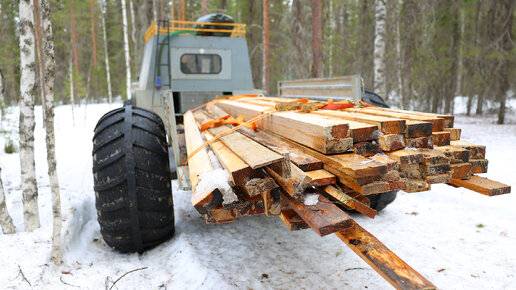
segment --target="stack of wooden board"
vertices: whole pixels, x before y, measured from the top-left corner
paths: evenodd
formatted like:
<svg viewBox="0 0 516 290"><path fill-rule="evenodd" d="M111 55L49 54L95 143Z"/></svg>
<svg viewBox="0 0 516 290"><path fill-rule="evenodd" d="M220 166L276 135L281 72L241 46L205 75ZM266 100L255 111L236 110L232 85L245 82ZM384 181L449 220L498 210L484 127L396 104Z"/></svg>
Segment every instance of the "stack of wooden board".
<svg viewBox="0 0 516 290"><path fill-rule="evenodd" d="M268 216L279 216L290 230L311 228L321 236L351 229L354 223L345 210L352 209L373 218L377 212L370 206L368 195L379 194L395 190L414 192L429 190L431 184L442 183L468 188L487 195L496 195L510 192L510 187L473 175L487 172L487 161L485 157L485 146L468 143L460 140L460 129L453 127L453 116L371 107L356 107L342 110L278 111L256 122L259 130L244 127L220 138L189 158L189 171L192 184L192 203L208 223L214 223L235 221L237 217L262 213ZM248 120L292 101L288 99L265 97L250 97L231 100L220 100L205 110L187 113L184 117L187 154L191 155L194 150L215 136L230 130L232 125L213 127L201 132L201 125L228 115L234 118L242 115ZM212 174L223 168L227 174Z"/></svg>

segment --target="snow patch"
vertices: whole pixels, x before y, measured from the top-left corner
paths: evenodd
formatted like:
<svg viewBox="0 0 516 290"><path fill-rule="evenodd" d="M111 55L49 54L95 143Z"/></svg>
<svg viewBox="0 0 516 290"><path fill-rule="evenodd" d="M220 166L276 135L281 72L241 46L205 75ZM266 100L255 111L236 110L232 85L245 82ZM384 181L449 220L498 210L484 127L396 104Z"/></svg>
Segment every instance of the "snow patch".
<svg viewBox="0 0 516 290"><path fill-rule="evenodd" d="M194 192L211 192L216 189L219 189L223 196L223 204L229 204L238 201L238 198L232 189L230 183L230 176L227 171L221 168L217 168L205 174L202 179L198 184Z"/></svg>
<svg viewBox="0 0 516 290"><path fill-rule="evenodd" d="M319 194L306 194L303 196L304 200L304 204L308 206L315 205L319 202L318 197L319 199Z"/></svg>
<svg viewBox="0 0 516 290"><path fill-rule="evenodd" d="M246 186L247 185L253 182L261 180L260 178L253 178L249 180L246 182Z"/></svg>

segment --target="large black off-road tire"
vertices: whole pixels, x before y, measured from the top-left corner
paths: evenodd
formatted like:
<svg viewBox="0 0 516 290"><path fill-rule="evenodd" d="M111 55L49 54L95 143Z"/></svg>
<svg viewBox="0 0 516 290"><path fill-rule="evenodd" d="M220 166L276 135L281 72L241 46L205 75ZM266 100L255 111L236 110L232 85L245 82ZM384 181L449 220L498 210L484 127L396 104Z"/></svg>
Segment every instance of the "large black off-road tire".
<svg viewBox="0 0 516 290"><path fill-rule="evenodd" d="M378 211L378 212L382 210L395 200L397 195L397 191L390 191L383 193L379 194L367 195L370 201L370 207Z"/></svg>
<svg viewBox="0 0 516 290"><path fill-rule="evenodd" d="M121 252L142 252L165 241L174 234L174 216L169 163L165 129L160 118L152 112L126 104L124 107L111 111L103 116L96 125L93 140L93 171L97 213L102 235L107 244Z"/></svg>

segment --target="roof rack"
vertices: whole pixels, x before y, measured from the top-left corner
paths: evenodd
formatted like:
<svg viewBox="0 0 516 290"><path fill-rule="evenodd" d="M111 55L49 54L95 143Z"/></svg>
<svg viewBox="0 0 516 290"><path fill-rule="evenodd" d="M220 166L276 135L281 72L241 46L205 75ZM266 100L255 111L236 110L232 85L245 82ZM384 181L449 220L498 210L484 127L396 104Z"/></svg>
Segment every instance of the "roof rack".
<svg viewBox="0 0 516 290"><path fill-rule="evenodd" d="M183 32L186 34L190 34L193 32L223 32L230 33L230 37L240 37L245 38L246 34L246 25L238 23L216 23L202 22L188 21L170 20L170 27L157 26L156 21L155 19L147 30L145 34L145 43L147 43L152 37L158 33L161 34L169 34L176 31ZM199 25L207 26L205 25L227 26L227 29L216 29L198 28L194 26Z"/></svg>

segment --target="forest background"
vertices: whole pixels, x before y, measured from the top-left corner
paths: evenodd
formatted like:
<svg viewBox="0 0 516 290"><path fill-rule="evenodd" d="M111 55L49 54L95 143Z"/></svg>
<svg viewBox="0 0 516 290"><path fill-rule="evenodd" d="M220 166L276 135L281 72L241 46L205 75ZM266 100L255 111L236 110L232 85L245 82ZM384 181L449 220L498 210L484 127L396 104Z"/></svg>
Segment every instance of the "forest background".
<svg viewBox="0 0 516 290"><path fill-rule="evenodd" d="M380 0L385 6L385 54L381 56L385 64L385 87L382 96L390 104L399 108L444 113L454 113L454 96L467 97L467 114L499 113L498 122L503 124L507 100L513 97L516 86L516 47L513 42L516 29L514 24L515 0L444 0L426 1L404 0ZM74 92L76 102L82 103L106 101L108 95L107 64L104 60L108 56L112 95L126 98L125 65L123 41L122 9L120 0L50 0L56 57L55 101L61 104L70 103L70 89ZM248 0L127 0L130 64L132 81L136 81L142 60L145 32L154 19L182 18L193 21L206 13L222 12L232 16L236 22L247 24L247 38L255 88L263 88L263 0L252 1ZM361 74L366 88L374 88L375 43L375 24L378 19L376 0L328 0L322 1L322 77ZM268 90L272 95L276 94L278 80L313 77L312 28L312 1L308 0L267 0L270 11L270 80ZM14 105L19 101L20 61L18 22L18 1L0 0L0 69L4 82L4 99L0 106ZM42 103L37 95L35 103ZM103 21L106 29L105 38L103 31Z"/></svg>

